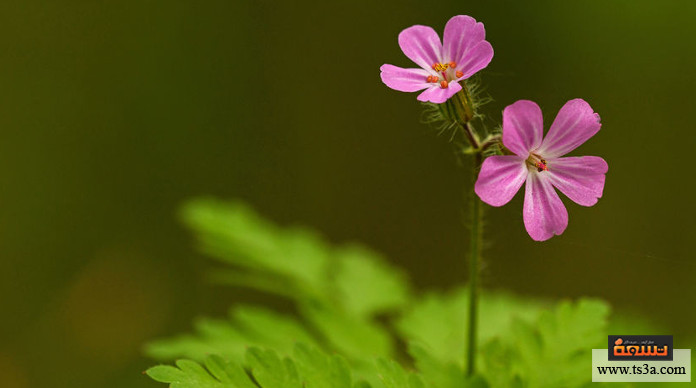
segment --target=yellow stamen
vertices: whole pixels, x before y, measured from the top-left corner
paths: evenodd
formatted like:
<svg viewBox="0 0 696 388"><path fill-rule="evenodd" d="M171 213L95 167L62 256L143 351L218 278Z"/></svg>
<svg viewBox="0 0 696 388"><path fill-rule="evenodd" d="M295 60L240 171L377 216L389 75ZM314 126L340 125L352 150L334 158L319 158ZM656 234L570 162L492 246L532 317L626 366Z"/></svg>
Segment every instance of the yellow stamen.
<svg viewBox="0 0 696 388"><path fill-rule="evenodd" d="M446 71L450 65L448 64L436 63L432 65L433 70L437 71L438 72Z"/></svg>

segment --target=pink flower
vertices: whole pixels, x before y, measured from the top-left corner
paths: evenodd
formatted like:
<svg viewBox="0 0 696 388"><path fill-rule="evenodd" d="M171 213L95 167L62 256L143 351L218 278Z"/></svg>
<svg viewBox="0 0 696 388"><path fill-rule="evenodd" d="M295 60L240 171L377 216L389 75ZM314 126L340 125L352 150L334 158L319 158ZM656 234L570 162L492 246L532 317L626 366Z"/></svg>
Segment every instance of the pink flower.
<svg viewBox="0 0 696 388"><path fill-rule="evenodd" d="M405 92L413 92L426 89L416 97L420 101L427 101L441 104L463 88L458 82L468 78L488 65L493 56L493 50L489 42L485 41L485 30L483 24L468 16L460 15L453 17L447 22L444 33L443 46L438 35L431 27L418 25L407 28L399 34L398 42L405 55L422 68L406 69L387 64L381 66L381 79L390 88Z"/></svg>
<svg viewBox="0 0 696 388"><path fill-rule="evenodd" d="M475 185L475 192L486 203L492 206L502 206L510 201L526 180L523 217L526 230L535 241L542 241L563 233L568 223L568 213L554 187L578 204L585 206L593 206L602 195L608 165L602 158L593 156L571 157L561 157L579 146L598 132L601 126L599 115L583 99L574 99L566 103L559 112L544 139L543 134L543 117L539 106L531 101L521 100L505 108L503 115L503 131L502 138L504 146L514 153L514 155L492 156L485 159Z"/></svg>

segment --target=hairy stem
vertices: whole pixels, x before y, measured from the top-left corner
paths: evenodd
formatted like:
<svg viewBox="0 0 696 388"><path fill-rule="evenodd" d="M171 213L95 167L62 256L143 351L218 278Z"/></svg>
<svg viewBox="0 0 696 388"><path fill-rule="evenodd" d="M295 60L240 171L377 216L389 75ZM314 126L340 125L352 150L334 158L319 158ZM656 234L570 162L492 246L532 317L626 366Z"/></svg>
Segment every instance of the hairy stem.
<svg viewBox="0 0 696 388"><path fill-rule="evenodd" d="M471 96L465 83L462 83L462 91L454 96L456 99L456 104L459 122L464 133L471 146L477 150L480 146L478 138L472 129L469 123L474 117L473 104Z"/></svg>
<svg viewBox="0 0 696 388"><path fill-rule="evenodd" d="M480 148L482 152L484 152L493 147L497 148L496 152L500 153L504 153L504 147L502 144L500 135L492 135L494 136L490 136L481 143Z"/></svg>
<svg viewBox="0 0 696 388"><path fill-rule="evenodd" d="M482 206L480 199L473 192L471 207L471 217L469 271L469 300L468 323L467 346L467 375L472 376L475 372L477 334L478 300L479 288L478 284L482 230L481 220ZM480 150L473 155L472 178L472 190L477 178L477 174L482 162L482 153Z"/></svg>
<svg viewBox="0 0 696 388"><path fill-rule="evenodd" d="M464 134L471 145L472 149L478 150L480 147L480 145L476 135L473 131L468 122L467 122L460 126L461 127L464 133Z"/></svg>
<svg viewBox="0 0 696 388"><path fill-rule="evenodd" d="M481 242L482 237L481 222L482 203L475 193L472 193L470 229L469 297L468 322L466 366L467 375L471 376L475 374L477 334L478 298L479 288L478 284ZM465 83L461 92L456 94L449 103L440 105L441 112L444 116L457 123L460 129L470 144L473 151L472 156L472 191L476 181L483 158L483 152L488 148L495 145L499 142L499 138L490 137L481 142L469 123L475 116L473 109L474 105Z"/></svg>

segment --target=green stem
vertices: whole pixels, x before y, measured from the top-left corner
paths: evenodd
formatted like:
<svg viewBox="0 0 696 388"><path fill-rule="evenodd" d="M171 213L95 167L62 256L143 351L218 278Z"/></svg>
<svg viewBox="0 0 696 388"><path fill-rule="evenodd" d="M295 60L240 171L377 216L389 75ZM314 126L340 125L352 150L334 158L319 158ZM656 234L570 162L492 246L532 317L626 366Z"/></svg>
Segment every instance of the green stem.
<svg viewBox="0 0 696 388"><path fill-rule="evenodd" d="M478 298L479 290L478 281L479 275L480 253L482 236L481 223L481 216L482 208L480 199L474 194L472 199L471 220L469 278L469 300L468 323L467 348L467 375L472 376L475 372L477 334ZM473 155L472 184L472 189L477 179L477 174L482 162L482 154L480 150Z"/></svg>
<svg viewBox="0 0 696 388"><path fill-rule="evenodd" d="M478 282L482 233L481 228L481 220L482 204L476 195L472 193L471 216L470 254L469 273L469 299L466 368L467 376L475 375L477 335L478 297L479 290ZM484 149L496 144L499 140L494 138L490 138L482 144L478 137L469 124L474 117L472 98L465 83L461 92L456 94L453 99L441 107L443 114L457 123L473 149L472 191L476 181L482 163Z"/></svg>
<svg viewBox="0 0 696 388"><path fill-rule="evenodd" d="M466 137L473 149L477 150L477 154L479 151L480 145L476 135L471 128L468 123L463 124L462 126L465 137Z"/></svg>
<svg viewBox="0 0 696 388"><path fill-rule="evenodd" d="M474 118L473 105L472 100L467 85L463 81L461 92L457 93L454 97L456 101L455 105L458 114L457 117L465 135L470 144L474 149L478 149L480 146L478 138L468 123Z"/></svg>

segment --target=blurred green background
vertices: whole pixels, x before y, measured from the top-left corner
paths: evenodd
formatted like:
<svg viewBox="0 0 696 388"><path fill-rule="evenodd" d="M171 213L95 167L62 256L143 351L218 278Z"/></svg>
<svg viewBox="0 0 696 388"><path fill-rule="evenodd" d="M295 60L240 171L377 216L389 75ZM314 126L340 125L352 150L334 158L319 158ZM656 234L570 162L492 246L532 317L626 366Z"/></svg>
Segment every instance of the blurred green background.
<svg viewBox="0 0 696 388"><path fill-rule="evenodd" d="M0 371L4 387L66 386L127 387L159 386L140 373L154 362L141 356L141 345L149 339L186 330L193 316L222 314L233 300L260 298L207 284L201 276L208 263L195 252L191 238L176 219L176 209L186 199L203 194L243 199L275 222L315 227L334 242L363 241L407 269L418 286L445 289L466 278L465 192L470 189L467 169L459 167L451 144L418 121L422 111L413 94L395 92L381 84L378 67L384 63L411 66L397 45L397 33L414 23L430 25L440 32L451 15L468 14L484 22L496 55L482 77L495 101L483 108L492 120L500 121L500 110L518 99L532 99L541 105L548 125L566 100L584 97L602 117L603 130L574 153L604 156L610 167L603 199L593 208L583 208L564 198L571 217L567 232L545 243L534 243L522 225L522 195L503 208L487 208L484 286L544 297L598 296L607 300L619 311L647 316L667 329L679 347L695 336L696 272L692 243L696 238L693 159L696 137L690 117L696 102L696 3L639 1L526 2L414 1L354 2L195 1L5 1L0 3L0 281Z"/></svg>

